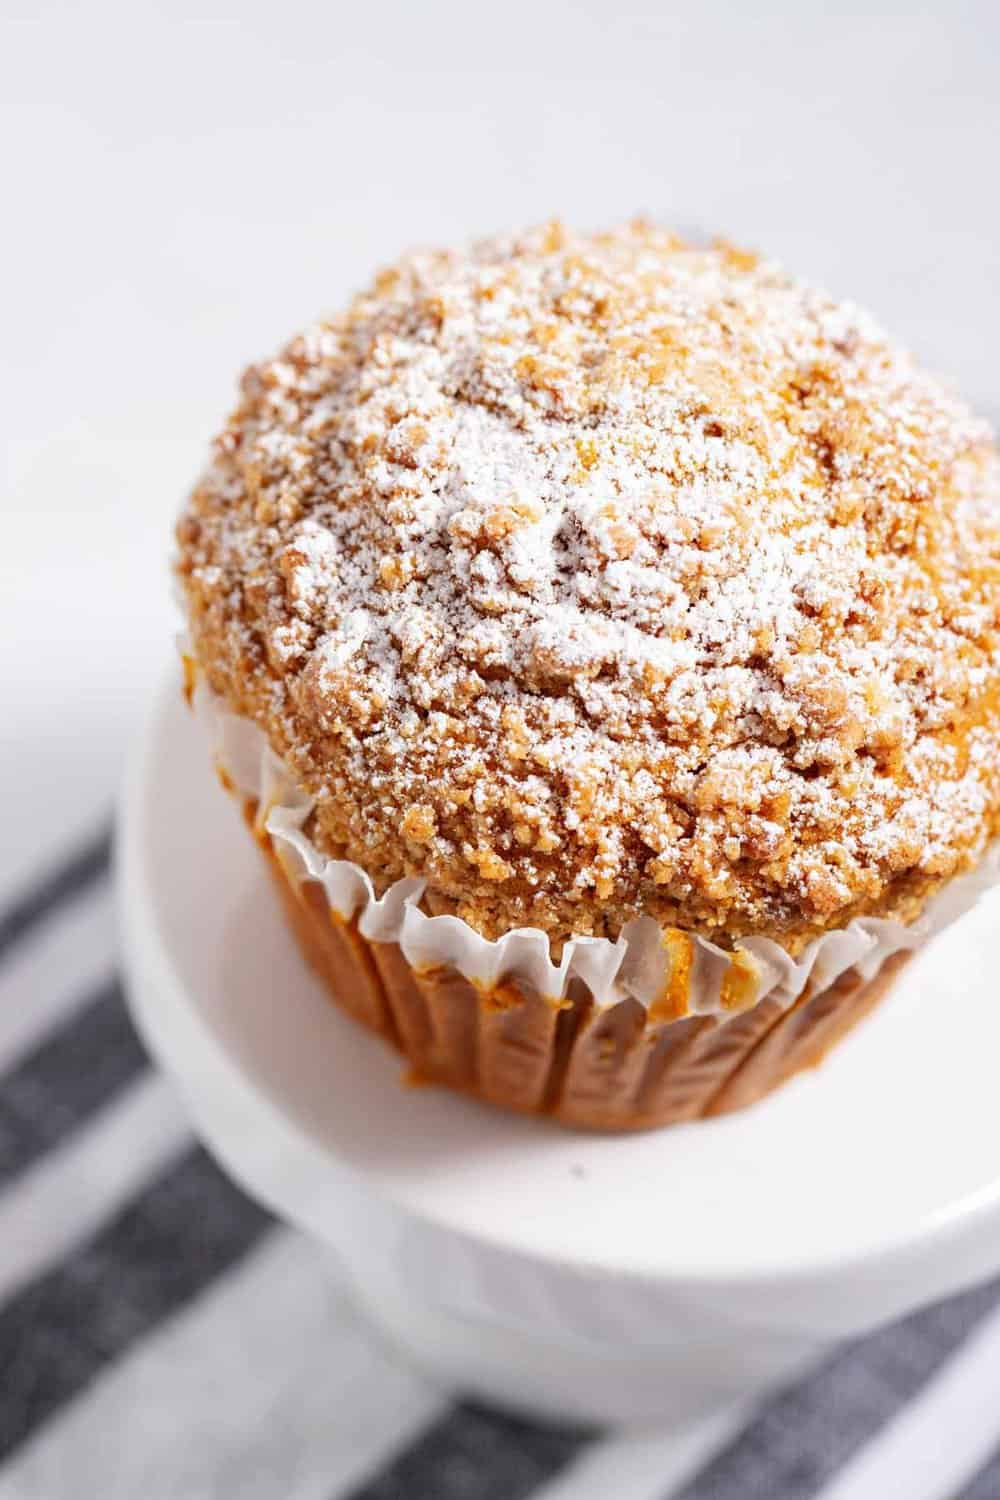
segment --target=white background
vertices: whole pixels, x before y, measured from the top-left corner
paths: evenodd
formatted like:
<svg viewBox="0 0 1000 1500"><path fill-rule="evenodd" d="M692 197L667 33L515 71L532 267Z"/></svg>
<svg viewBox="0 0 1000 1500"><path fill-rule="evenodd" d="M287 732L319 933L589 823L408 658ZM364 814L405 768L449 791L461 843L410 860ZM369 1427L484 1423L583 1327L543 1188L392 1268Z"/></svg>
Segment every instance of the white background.
<svg viewBox="0 0 1000 1500"><path fill-rule="evenodd" d="M0 502L0 781L5 793L0 896L110 806L127 739L166 657L173 620L166 567L171 519L229 402L239 368L366 279L371 269L414 242L452 240L557 214L587 226L643 211L667 222L721 231L866 304L985 409L1000 408L994 358L1000 323L1000 6L988 1L881 10L785 0L784 5L557 3L244 3L223 9L171 3L17 4L4 0L0 41L0 365L5 472Z"/></svg>

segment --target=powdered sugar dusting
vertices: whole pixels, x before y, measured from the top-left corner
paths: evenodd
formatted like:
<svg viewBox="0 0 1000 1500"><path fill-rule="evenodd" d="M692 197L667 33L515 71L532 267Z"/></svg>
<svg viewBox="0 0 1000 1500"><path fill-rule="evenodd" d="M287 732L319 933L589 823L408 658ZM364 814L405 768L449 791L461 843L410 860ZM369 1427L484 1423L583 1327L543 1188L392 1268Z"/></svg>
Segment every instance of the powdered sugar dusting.
<svg viewBox="0 0 1000 1500"><path fill-rule="evenodd" d="M810 932L867 908L911 913L930 887L979 853L1000 812L1000 550L997 459L985 428L854 308L837 304L737 250L694 248L641 224L587 238L553 227L479 245L467 254L418 255L383 275L341 318L317 325L244 378L244 397L180 526L181 565L196 646L214 688L262 725L317 799L315 837L383 879L425 874L440 899L486 933L529 922L553 934L613 932L639 911L712 933Z"/></svg>

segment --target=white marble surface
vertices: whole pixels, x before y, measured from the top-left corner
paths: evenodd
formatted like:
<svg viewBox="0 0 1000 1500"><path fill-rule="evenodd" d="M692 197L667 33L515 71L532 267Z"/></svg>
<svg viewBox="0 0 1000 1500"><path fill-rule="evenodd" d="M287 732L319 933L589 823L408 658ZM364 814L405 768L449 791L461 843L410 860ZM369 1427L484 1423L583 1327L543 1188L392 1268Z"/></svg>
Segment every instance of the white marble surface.
<svg viewBox="0 0 1000 1500"><path fill-rule="evenodd" d="M0 770L6 797L0 897L111 802L122 749L172 626L165 561L171 515L232 395L235 372L411 241L447 240L556 212L586 224L642 211L684 225L702 225L770 249L790 265L868 304L985 407L999 405L993 364L1000 309L1000 201L992 169L1000 127L1000 8L985 1L832 15L818 0L756 7L718 1L674 7L510 0L505 3L206 5L99 0L85 7L7 0L0 39L0 138L5 162L0 308L4 467L0 561Z"/></svg>

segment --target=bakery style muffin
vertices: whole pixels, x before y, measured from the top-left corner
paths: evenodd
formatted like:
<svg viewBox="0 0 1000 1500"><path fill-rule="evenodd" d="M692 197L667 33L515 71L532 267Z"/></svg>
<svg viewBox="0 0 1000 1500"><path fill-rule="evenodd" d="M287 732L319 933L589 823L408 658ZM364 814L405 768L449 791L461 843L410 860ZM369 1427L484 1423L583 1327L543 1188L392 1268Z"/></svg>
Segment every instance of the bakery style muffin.
<svg viewBox="0 0 1000 1500"><path fill-rule="evenodd" d="M211 715L254 736L268 775L227 772L255 823L301 946L339 1004L402 1050L416 1075L574 1124L631 1129L745 1105L818 1056L877 999L906 955L990 879L1000 816L1000 467L988 428L861 314L730 245L696 246L639 222L604 234L577 235L555 225L452 252L417 254L381 274L342 316L318 323L243 376L242 396L178 525L178 567L190 628L189 671Z"/></svg>

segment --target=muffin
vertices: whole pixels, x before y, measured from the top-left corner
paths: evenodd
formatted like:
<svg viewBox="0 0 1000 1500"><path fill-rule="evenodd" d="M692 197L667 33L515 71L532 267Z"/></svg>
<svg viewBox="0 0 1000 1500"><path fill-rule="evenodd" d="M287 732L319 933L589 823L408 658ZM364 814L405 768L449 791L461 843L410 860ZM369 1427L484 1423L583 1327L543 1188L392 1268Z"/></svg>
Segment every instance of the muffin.
<svg viewBox="0 0 1000 1500"><path fill-rule="evenodd" d="M414 1076L576 1125L625 1130L714 1114L749 1103L819 1056L878 1000L909 953L994 877L1000 814L1000 469L988 427L859 312L730 244L693 245L643 222L588 236L553 225L452 252L417 253L382 273L343 315L316 324L242 378L241 397L179 522L177 570L188 614L188 676L218 736L221 767L256 829L298 942L337 1004L402 1051Z"/></svg>

